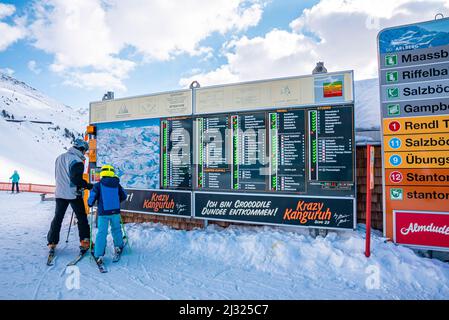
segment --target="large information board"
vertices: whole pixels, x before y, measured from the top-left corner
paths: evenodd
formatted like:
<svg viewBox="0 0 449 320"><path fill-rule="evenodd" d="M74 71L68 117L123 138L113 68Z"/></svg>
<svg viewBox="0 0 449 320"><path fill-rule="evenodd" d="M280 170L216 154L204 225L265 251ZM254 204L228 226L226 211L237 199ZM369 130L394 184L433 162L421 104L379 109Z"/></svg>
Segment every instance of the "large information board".
<svg viewBox="0 0 449 320"><path fill-rule="evenodd" d="M123 205L124 210L135 212L199 218L254 223L342 229L355 229L355 169L353 74L349 71L203 88L131 98L91 103L91 123L97 126L98 151L96 167L109 163L115 166L123 185L131 195Z"/></svg>
<svg viewBox="0 0 449 320"><path fill-rule="evenodd" d="M194 119L194 152L197 171L194 180L194 214L196 218L259 223L283 224L329 228L355 228L355 172L354 113L352 72L277 80L194 89L195 112ZM275 215L261 219L256 216L258 205L268 198L278 208L277 212L284 210L281 204L289 198L289 206L296 205L300 213L313 215L324 213L318 209L309 211L303 204L314 203L320 208L327 206L331 215L327 222L317 220L312 223L300 223L305 219L288 219L288 215ZM234 202L245 197L255 206L253 211L247 209L247 216L235 214L236 210L224 210L232 207ZM212 205L212 210L207 209Z"/></svg>
<svg viewBox="0 0 449 320"><path fill-rule="evenodd" d="M441 250L449 250L449 107L449 19L441 19L386 29L379 33L379 64L381 107L383 136L384 218L384 235L398 243L411 246Z"/></svg>

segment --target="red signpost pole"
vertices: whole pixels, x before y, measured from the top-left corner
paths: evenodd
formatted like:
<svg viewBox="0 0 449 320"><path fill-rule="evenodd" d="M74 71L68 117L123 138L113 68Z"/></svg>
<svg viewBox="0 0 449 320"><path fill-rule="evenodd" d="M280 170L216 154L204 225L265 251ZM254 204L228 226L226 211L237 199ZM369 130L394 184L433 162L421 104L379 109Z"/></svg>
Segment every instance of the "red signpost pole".
<svg viewBox="0 0 449 320"><path fill-rule="evenodd" d="M366 207L366 241L365 256L370 258L370 251L371 229L371 193L374 186L374 147L370 145L367 145L367 151L366 155L367 159L366 166Z"/></svg>

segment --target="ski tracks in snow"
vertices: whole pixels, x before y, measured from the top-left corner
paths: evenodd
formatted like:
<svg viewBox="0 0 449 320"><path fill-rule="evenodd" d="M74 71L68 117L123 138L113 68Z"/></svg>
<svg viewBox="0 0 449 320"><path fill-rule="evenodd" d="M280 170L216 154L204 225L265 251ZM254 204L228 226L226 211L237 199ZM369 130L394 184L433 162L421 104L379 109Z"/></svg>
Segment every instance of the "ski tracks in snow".
<svg viewBox="0 0 449 320"><path fill-rule="evenodd" d="M44 274L41 276L34 291L33 297L32 300L36 300L38 295L39 290L44 279L52 269L55 269L57 260L58 258L56 255L53 261L54 264L52 266L48 266L47 270L45 270Z"/></svg>

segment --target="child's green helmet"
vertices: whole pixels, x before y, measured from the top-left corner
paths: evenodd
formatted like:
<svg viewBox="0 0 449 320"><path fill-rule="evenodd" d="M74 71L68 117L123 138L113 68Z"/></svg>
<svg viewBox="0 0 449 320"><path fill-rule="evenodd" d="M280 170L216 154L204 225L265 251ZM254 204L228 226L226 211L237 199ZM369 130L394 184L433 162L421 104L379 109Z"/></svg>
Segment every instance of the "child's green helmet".
<svg viewBox="0 0 449 320"><path fill-rule="evenodd" d="M104 165L101 167L100 176L101 177L115 177L115 170L113 166L111 165Z"/></svg>

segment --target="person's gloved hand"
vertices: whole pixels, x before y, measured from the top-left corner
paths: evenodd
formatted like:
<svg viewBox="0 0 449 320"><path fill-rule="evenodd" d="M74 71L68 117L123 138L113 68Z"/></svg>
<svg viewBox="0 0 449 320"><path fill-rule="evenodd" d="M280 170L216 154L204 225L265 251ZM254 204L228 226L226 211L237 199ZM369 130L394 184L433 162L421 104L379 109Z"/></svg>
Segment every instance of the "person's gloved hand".
<svg viewBox="0 0 449 320"><path fill-rule="evenodd" d="M93 189L93 185L94 184L88 183L86 188L89 190Z"/></svg>

